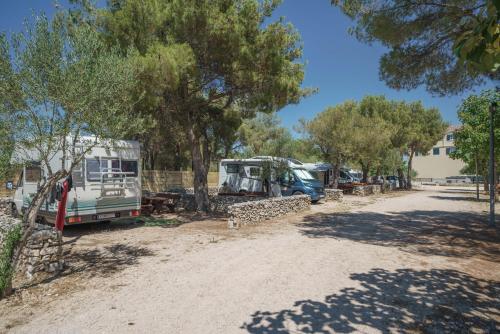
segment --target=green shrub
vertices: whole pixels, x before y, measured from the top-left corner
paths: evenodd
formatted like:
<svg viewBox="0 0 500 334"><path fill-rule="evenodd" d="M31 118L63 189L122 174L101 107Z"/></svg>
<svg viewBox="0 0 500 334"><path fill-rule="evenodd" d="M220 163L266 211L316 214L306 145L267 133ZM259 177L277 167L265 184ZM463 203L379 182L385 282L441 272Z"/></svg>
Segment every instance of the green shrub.
<svg viewBox="0 0 500 334"><path fill-rule="evenodd" d="M8 231L4 239L4 242L0 251L0 296L2 295L3 291L7 288L13 274L13 269L11 266L11 261L15 248L22 236L21 229L21 225L18 225Z"/></svg>

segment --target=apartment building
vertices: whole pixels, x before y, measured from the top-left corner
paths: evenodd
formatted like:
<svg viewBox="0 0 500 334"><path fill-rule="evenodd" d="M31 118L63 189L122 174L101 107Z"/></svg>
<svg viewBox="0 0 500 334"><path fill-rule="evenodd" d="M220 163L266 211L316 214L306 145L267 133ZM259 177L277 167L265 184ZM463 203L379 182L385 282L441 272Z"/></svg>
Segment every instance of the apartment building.
<svg viewBox="0 0 500 334"><path fill-rule="evenodd" d="M461 170L465 167L465 163L463 161L450 158L449 154L455 150L454 141L454 132L459 128L456 126L450 126L447 130L444 136L426 155L419 153L413 158L413 168L417 173L417 179L424 181L440 181L445 182L447 177L462 176Z"/></svg>

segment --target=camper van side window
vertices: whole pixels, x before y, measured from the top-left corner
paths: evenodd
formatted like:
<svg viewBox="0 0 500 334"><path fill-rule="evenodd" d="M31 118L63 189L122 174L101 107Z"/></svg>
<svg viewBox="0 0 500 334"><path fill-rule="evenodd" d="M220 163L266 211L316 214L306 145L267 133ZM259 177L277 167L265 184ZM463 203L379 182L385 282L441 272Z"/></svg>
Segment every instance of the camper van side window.
<svg viewBox="0 0 500 334"><path fill-rule="evenodd" d="M126 176L129 177L137 177L138 175L138 162L133 160L122 160L121 164L122 172L126 172L127 173ZM129 173L134 173L132 174L127 174Z"/></svg>
<svg viewBox="0 0 500 334"><path fill-rule="evenodd" d="M38 166L29 166L25 167L25 181L28 183L35 183L40 181L41 177L41 168Z"/></svg>
<svg viewBox="0 0 500 334"><path fill-rule="evenodd" d="M98 174L100 171L100 163L98 159L86 159L86 171L87 181L100 181L100 175Z"/></svg>
<svg viewBox="0 0 500 334"><path fill-rule="evenodd" d="M250 170L250 176L253 177L259 177L260 175L260 168L258 167L251 167Z"/></svg>
<svg viewBox="0 0 500 334"><path fill-rule="evenodd" d="M237 164L228 164L226 168L228 174L229 173L238 173L239 171L239 165Z"/></svg>

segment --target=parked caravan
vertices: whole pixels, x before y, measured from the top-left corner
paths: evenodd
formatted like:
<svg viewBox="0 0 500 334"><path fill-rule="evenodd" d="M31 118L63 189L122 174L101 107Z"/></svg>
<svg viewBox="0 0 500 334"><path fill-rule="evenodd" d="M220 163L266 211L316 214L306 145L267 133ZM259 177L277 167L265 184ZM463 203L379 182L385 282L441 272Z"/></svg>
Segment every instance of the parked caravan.
<svg viewBox="0 0 500 334"><path fill-rule="evenodd" d="M309 173L305 168L286 159L263 156L259 156L249 159L225 159L220 162L219 175L219 188L220 192L229 193L266 192L268 182L271 187L278 185L278 192L283 196L306 194L310 196L312 201L316 202L325 196L323 184ZM271 176L271 180L262 179L264 163L272 161L275 167Z"/></svg>
<svg viewBox="0 0 500 334"><path fill-rule="evenodd" d="M72 187L68 194L66 208L65 225L114 220L138 216L141 208L141 184L140 147L137 141L114 141L112 145L99 144L91 149L77 167L72 171ZM47 168L36 161L36 156L31 156L35 160L25 164L19 176L11 203L11 209L14 215L23 213L41 184L47 176ZM53 190L51 195L42 205L39 212L39 217L50 223L54 223L58 207L58 201ZM59 151L48 161L54 173L60 168L63 157L63 152ZM75 145L78 150L86 150L84 137ZM71 161L66 159L65 163L68 169Z"/></svg>
<svg viewBox="0 0 500 334"><path fill-rule="evenodd" d="M329 163L318 162L316 163L303 163L297 160L288 159L294 162L294 164L298 164L311 173L317 179L321 181L326 188L331 185L334 179L334 175L333 165ZM338 184L353 183L361 181L359 178L352 174L352 170L345 168L340 168L339 175Z"/></svg>

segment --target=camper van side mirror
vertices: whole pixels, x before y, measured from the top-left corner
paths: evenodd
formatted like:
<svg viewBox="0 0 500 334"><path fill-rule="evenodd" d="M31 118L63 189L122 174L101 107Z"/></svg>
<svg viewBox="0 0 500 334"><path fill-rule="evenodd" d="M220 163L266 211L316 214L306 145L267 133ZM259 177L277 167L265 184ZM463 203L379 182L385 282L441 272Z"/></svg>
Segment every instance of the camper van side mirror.
<svg viewBox="0 0 500 334"><path fill-rule="evenodd" d="M9 190L15 190L17 188L14 184L13 181L7 181L6 184L6 189Z"/></svg>

